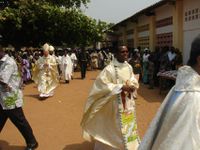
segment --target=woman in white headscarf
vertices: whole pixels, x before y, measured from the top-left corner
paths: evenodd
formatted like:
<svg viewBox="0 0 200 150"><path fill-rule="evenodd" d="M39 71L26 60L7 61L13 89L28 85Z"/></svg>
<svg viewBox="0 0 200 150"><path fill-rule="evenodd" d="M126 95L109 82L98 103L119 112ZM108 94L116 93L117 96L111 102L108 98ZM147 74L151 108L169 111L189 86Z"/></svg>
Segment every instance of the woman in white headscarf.
<svg viewBox="0 0 200 150"><path fill-rule="evenodd" d="M143 139L142 143L140 145L139 150L200 150L200 35L193 41L191 49L190 58L188 62L188 66L184 66L179 69L177 77L175 86L171 90L167 96L164 101L152 122L146 134Z"/></svg>

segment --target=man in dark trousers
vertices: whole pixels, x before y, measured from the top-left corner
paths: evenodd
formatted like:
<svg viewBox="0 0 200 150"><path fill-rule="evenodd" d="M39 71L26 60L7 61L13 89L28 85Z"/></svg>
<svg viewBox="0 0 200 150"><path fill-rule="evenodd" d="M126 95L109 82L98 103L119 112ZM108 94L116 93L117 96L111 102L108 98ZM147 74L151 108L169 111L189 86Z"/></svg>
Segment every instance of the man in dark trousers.
<svg viewBox="0 0 200 150"><path fill-rule="evenodd" d="M33 150L37 148L38 144L36 140L31 127L25 117L22 109L23 101L23 96L22 92L20 88L21 84L21 78L15 60L10 57L6 55L1 46L0 47L0 132L1 132L8 118L10 119L12 123L16 126L23 136L25 140L27 145L26 150Z"/></svg>
<svg viewBox="0 0 200 150"><path fill-rule="evenodd" d="M79 56L79 59L81 71L81 78L84 79L85 79L86 75L87 66L88 60L88 54L86 52L85 48L82 48Z"/></svg>

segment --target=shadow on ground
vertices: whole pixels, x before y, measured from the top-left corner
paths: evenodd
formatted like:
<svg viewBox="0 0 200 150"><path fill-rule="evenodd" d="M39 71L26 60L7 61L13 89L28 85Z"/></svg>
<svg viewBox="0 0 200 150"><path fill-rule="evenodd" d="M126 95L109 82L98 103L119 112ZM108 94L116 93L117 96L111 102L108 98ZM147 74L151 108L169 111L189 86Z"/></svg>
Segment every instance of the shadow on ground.
<svg viewBox="0 0 200 150"><path fill-rule="evenodd" d="M66 145L64 149L62 150L93 150L94 146L94 143L88 142L85 142L78 144Z"/></svg>
<svg viewBox="0 0 200 150"><path fill-rule="evenodd" d="M96 78L92 78L89 80L96 80Z"/></svg>
<svg viewBox="0 0 200 150"><path fill-rule="evenodd" d="M140 87L138 91L138 94L146 100L146 101L154 103L155 102L162 102L167 94L168 93L164 93L160 94L159 89L158 87L153 88L155 89L150 89L148 88L149 86L142 83L140 83Z"/></svg>
<svg viewBox="0 0 200 150"><path fill-rule="evenodd" d="M74 78L74 80L82 80L82 78L81 77L78 77Z"/></svg>
<svg viewBox="0 0 200 150"><path fill-rule="evenodd" d="M8 142L0 140L0 150L24 150L25 148L25 146L22 146L10 145Z"/></svg>
<svg viewBox="0 0 200 150"><path fill-rule="evenodd" d="M39 99L39 95L37 94L28 94L30 95L25 95L26 97L30 97L34 98Z"/></svg>

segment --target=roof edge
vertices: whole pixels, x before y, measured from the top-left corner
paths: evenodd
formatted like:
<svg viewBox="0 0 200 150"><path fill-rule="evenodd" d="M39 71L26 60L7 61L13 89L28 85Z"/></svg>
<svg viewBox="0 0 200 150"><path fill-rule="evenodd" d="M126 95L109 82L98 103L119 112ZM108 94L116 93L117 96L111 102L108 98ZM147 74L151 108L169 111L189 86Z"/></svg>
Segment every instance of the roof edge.
<svg viewBox="0 0 200 150"><path fill-rule="evenodd" d="M152 9L158 8L159 7L167 3L171 2L175 2L177 0L161 0L159 1L158 2L151 5L150 6L143 9L137 12L133 15L117 23L113 26L110 28L112 29L116 28L118 26L123 26L125 22L127 22L129 20L135 21L138 19L136 18L143 14L150 15L154 15L152 11Z"/></svg>

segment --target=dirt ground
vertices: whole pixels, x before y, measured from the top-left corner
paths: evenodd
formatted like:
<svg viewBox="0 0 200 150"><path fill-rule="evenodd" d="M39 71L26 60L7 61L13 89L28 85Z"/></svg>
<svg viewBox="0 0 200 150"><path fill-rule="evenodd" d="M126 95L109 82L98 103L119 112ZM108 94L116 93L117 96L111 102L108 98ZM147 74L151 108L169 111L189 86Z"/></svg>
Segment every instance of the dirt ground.
<svg viewBox="0 0 200 150"><path fill-rule="evenodd" d="M89 71L85 80L80 79L80 72L75 73L74 80L71 81L70 84L61 83L57 89L54 96L44 101L38 100L38 94L37 89L35 84L30 84L25 86L24 93L24 106L23 108L26 116L33 129L35 135L39 143L39 146L37 150L93 150L93 143L88 142L83 139L81 131L80 123L82 116L84 106L89 92L94 81L96 76L98 75L99 71ZM149 90L146 85L141 84L138 93L138 98L136 101L136 108L139 133L142 138L149 124L156 112L165 95L159 95L159 89ZM25 146L25 143L22 136L12 123L8 120L3 130L0 135L0 150L23 150Z"/></svg>

